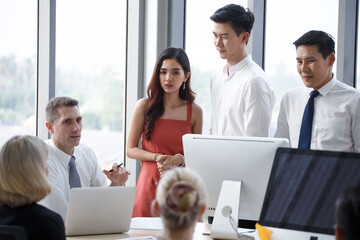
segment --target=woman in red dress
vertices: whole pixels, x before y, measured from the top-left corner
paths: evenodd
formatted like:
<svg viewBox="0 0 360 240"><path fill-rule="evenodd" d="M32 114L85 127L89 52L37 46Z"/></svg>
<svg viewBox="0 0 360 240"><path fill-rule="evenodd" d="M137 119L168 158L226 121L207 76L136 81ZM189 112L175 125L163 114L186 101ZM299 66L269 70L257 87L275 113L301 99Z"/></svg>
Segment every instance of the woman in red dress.
<svg viewBox="0 0 360 240"><path fill-rule="evenodd" d="M147 97L139 100L135 106L130 126L126 149L128 157L141 160L141 169L137 184L137 190L134 208L133 217L151 217L151 203L155 198L157 185L162 174L168 169L175 167L184 165L182 136L187 133L192 133L201 134L202 130L202 111L200 107L193 102L195 98L194 93L190 87L190 66L188 58L183 49L177 48L167 48L160 55L155 66L151 80L147 89ZM137 147L141 136L141 148Z"/></svg>

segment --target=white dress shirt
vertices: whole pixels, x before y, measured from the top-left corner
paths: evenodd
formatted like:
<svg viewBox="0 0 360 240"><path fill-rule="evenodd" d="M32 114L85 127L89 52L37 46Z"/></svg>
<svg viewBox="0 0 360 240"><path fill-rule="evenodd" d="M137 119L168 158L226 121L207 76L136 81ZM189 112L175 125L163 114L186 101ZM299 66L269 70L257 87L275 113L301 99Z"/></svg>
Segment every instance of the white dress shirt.
<svg viewBox="0 0 360 240"><path fill-rule="evenodd" d="M70 193L69 178L69 163L71 156L56 147L51 139L45 141L49 147L49 154L47 162L49 172L48 179L52 185L52 190L50 194L41 201L39 203L60 214L63 218L65 220ZM88 146L81 144L74 148L75 163L79 174L82 187L103 187L108 185L106 178L100 167L95 154Z"/></svg>
<svg viewBox="0 0 360 240"><path fill-rule="evenodd" d="M320 94L315 98L314 105L314 112L311 142L310 149L341 151L356 152L360 152L360 91L357 90L333 78L331 81L318 90ZM296 89L292 90L285 94L281 102L280 109L275 137L288 138L293 148L297 148L298 144L303 113L311 92L313 89L303 86Z"/></svg>
<svg viewBox="0 0 360 240"><path fill-rule="evenodd" d="M269 128L275 100L274 94L266 81L265 73L251 58L251 56L248 56L229 69L227 64L223 69L212 75L211 82L211 101L212 105L211 128L211 134L216 135L243 136L252 136L267 137L269 133Z"/></svg>

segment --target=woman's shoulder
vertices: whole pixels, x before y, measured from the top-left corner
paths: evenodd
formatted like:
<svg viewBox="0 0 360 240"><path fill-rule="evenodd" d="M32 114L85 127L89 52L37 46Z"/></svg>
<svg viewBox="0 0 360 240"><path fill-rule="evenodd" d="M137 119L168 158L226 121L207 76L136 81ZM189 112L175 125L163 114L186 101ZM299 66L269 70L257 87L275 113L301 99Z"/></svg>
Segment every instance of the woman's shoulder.
<svg viewBox="0 0 360 240"><path fill-rule="evenodd" d="M57 213L51 210L46 207L39 204L34 204L34 210L37 211L38 215L44 218L53 219L55 221L60 221L61 223L62 219L61 216Z"/></svg>
<svg viewBox="0 0 360 240"><path fill-rule="evenodd" d="M149 104L150 101L148 97L145 97L140 99L136 102L139 104Z"/></svg>
<svg viewBox="0 0 360 240"><path fill-rule="evenodd" d="M45 239L64 240L66 239L65 234L64 222L60 215L41 205L36 203L14 208L8 208L12 211L7 211L7 216L5 216L5 220L11 218L11 221L17 225L22 226L25 228L29 239L36 239L40 240Z"/></svg>
<svg viewBox="0 0 360 240"><path fill-rule="evenodd" d="M202 108L197 104L193 102L192 105L192 109L193 113L197 113L201 114L202 112Z"/></svg>
<svg viewBox="0 0 360 240"><path fill-rule="evenodd" d="M140 110L145 111L145 110L148 106L150 101L148 101L150 100L146 97L139 99L136 104L135 107L135 108Z"/></svg>
<svg viewBox="0 0 360 240"><path fill-rule="evenodd" d="M149 98L145 97L140 99L139 99L136 104L138 107L143 107L141 108L147 107L150 101Z"/></svg>
<svg viewBox="0 0 360 240"><path fill-rule="evenodd" d="M38 216L40 216L40 219L38 219L39 224L41 225L44 232L48 232L50 234L56 234L57 239L63 239L64 236L65 238L65 231L64 222L61 216L57 213L45 207L38 204L37 205L39 212Z"/></svg>

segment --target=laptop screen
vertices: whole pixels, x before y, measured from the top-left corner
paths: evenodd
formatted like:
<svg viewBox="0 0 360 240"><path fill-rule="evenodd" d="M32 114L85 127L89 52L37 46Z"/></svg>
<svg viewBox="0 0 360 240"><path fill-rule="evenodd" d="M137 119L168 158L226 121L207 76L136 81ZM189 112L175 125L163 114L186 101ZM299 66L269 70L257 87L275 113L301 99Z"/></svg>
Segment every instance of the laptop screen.
<svg viewBox="0 0 360 240"><path fill-rule="evenodd" d="M354 153L326 151L283 148L279 148L276 153L268 185L260 218L260 224L265 226L334 235L335 213L335 203L337 198L343 191L349 187L360 184L360 154Z"/></svg>

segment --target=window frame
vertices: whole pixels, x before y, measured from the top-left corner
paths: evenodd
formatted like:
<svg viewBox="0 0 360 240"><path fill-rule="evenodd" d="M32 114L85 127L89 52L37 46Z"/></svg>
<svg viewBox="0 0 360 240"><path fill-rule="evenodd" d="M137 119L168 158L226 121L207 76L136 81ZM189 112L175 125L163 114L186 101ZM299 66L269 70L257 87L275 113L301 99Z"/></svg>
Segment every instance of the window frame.
<svg viewBox="0 0 360 240"><path fill-rule="evenodd" d="M146 86L146 81L149 75L144 69L151 69L159 53L167 47L172 46L185 48L186 8L186 0L157 0L156 24L156 49L148 45L155 39L148 39L146 21L149 16L147 9L151 0L127 0L127 36L125 94L124 105L124 139L122 139L124 146L124 160L128 170L133 173L128 181L129 185L135 185L140 167L140 161L129 160L126 156L126 139L132 112L137 100L145 96ZM38 60L36 114L36 135L43 139L48 139L49 135L45 127L45 106L49 99L55 95L55 55L56 17L56 0L38 0ZM357 1L339 1L339 20L337 50L338 54L337 65L337 78L356 88L357 31L358 5ZM266 0L248 0L248 6L254 13L257 20L254 25L253 31L249 43L249 51L255 61L264 69L265 36L266 26ZM147 56L151 56L153 62L148 61Z"/></svg>

